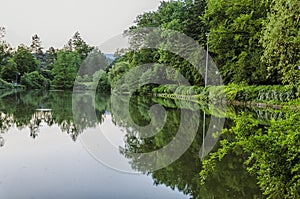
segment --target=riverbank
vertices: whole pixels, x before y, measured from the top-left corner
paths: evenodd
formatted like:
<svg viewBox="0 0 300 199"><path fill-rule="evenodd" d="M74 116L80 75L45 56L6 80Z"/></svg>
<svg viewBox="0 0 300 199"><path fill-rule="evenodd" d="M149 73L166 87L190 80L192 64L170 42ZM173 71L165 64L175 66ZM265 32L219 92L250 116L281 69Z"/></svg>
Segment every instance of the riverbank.
<svg viewBox="0 0 300 199"><path fill-rule="evenodd" d="M279 109L287 105L291 106L300 107L300 87L292 86L284 86L280 85L272 86L245 86L233 84L223 86L210 86L206 88L202 87L192 86L183 86L165 85L152 89L153 96L158 97L193 101L195 102L204 101L212 103L218 103L231 105L244 106L264 108L270 108Z"/></svg>

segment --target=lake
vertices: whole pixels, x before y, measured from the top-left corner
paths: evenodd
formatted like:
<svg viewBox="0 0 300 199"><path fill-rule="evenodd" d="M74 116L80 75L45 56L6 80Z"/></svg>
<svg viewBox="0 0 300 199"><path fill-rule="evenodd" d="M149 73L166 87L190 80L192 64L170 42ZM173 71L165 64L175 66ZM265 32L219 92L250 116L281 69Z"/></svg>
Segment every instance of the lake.
<svg viewBox="0 0 300 199"><path fill-rule="evenodd" d="M230 113L226 115L217 107L209 105L202 106L191 102L182 102L168 99L154 98L147 96L113 96L98 93L95 97L89 93L77 93L57 91L32 91L28 92L0 91L0 126L1 130L0 139L0 198L9 199L17 199L84 198L88 199L111 198L136 199L227 198L262 198L255 176L249 175L242 165L247 156L240 151L235 151L227 155L222 161L217 163L215 171L209 176L205 184L201 185L199 174L201 170L201 160L205 154L218 148L218 137L208 136L218 133L210 130L234 125L231 115L244 111L255 115L262 125L267 125L270 112L266 110L241 107L227 107ZM171 149L162 150L172 143Z"/></svg>

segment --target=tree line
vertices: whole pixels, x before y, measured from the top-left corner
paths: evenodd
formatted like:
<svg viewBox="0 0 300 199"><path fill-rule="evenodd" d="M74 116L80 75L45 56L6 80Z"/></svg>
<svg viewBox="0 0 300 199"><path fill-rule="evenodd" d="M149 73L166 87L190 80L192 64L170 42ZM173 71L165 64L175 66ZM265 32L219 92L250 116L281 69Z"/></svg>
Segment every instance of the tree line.
<svg viewBox="0 0 300 199"><path fill-rule="evenodd" d="M300 2L296 0L287 1L283 0L243 0L239 1L231 0L173 0L166 2L162 2L156 11L146 12L136 17L135 25L125 32L133 33L138 29L148 27L157 27L179 31L192 38L204 47L208 46L209 52L217 66L225 84L235 83L246 85L300 85L300 79ZM170 52L156 49L126 50L122 53L119 52L119 57L108 70L98 71L107 67L107 62L102 54L97 48L90 46L83 40L78 32L70 39L63 49L55 49L51 47L44 52L40 39L36 34L32 38L32 44L28 47L22 44L15 50L4 40L5 28L0 28L0 77L6 81L24 84L29 88L37 88L50 87L60 89L72 88L78 70L82 80L91 81L100 77L100 82L107 91L110 86L114 87L124 74L131 69L146 63L159 63L141 75L139 82L145 82L153 76L162 75L167 76L167 84L181 84L173 80L181 74L188 80L191 85L204 86L204 80L201 74L187 61L181 57ZM170 66L176 70L174 73L163 70L159 64ZM130 78L121 86L128 87L133 83ZM189 45L182 46L183 51L189 52ZM139 34L131 41L139 43ZM86 61L91 52L95 52L90 61ZM146 90L150 90L157 85L148 85ZM83 64L90 67L79 67ZM175 45L170 42L165 45Z"/></svg>
<svg viewBox="0 0 300 199"><path fill-rule="evenodd" d="M52 47L44 51L40 37L37 35L32 36L32 41L30 47L22 44L15 49L5 40L5 28L1 26L0 31L0 78L10 83L25 85L29 89L71 89L77 76L81 79L87 82L92 81L94 74L101 69L105 69L107 67L108 61L103 53L95 47L88 45L82 38L79 32L76 32L73 36L62 49L56 49Z"/></svg>
<svg viewBox="0 0 300 199"><path fill-rule="evenodd" d="M135 25L129 28L128 32L133 32L138 29L148 27L158 27L164 29L172 29L183 33L192 38L205 48L208 46L209 52L217 66L225 84L234 83L246 85L299 85L300 83L300 9L300 2L296 0L287 1L285 0L243 0L239 1L231 0L182 0L176 1L173 0L161 3L157 11L147 12L138 16L135 21ZM115 63L114 68L108 73L112 86L116 82L130 69L146 63L157 63L170 66L177 70L193 85L204 86L204 80L199 72L195 71L189 62L178 56L166 51L154 49L127 50L119 60ZM189 46L183 46L182 49L189 53ZM171 75L166 72L170 80L174 79L175 74ZM158 69L152 69L149 73L155 74ZM143 75L141 82L146 80L148 75ZM140 36L138 33L135 39L139 40ZM175 45L173 42L165 45ZM166 35L158 35L163 38Z"/></svg>

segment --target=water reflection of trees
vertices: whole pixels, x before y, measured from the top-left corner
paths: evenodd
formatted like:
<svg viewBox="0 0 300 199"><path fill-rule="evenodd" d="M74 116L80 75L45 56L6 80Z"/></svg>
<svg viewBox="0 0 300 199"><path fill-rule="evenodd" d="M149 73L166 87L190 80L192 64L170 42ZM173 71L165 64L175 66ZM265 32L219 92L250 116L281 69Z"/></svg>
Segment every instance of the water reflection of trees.
<svg viewBox="0 0 300 199"><path fill-rule="evenodd" d="M199 174L201 170L201 162L199 157L199 153L202 143L203 114L200 114L200 119L194 116L193 111L198 111L194 103L181 103L179 107L178 102L173 100L159 99L153 99L149 97L131 97L129 105L129 116L123 103L127 103L126 98L118 97L113 99L112 116L113 122L117 125L125 128L127 132L125 139L125 146L120 150L124 155L131 160L132 167L135 169L152 176L153 180L156 185L164 184L173 189L177 189L194 199L207 198L246 198L261 197L256 182L255 178L250 176L243 168L242 164L246 156L238 151L233 152L225 157L222 161L216 164L216 168L212 175L207 179L205 184L201 186ZM109 97L102 94L96 95L95 100L87 93L77 94L72 96L71 92L52 92L33 91L29 92L13 93L3 95L0 99L0 129L2 133L7 132L11 127L15 126L20 129L30 127L30 136L34 138L38 135L41 124L45 123L50 126L58 125L62 131L69 134L74 141L84 129L92 127L103 122L105 116L105 112L110 109L109 104ZM192 125L199 124L199 129L194 140L188 150L178 159L167 167L153 172L149 172L143 163L130 154L138 152L143 153L153 151L161 148L169 143L175 136L182 117L188 116L189 118L185 127L187 132ZM159 130L159 133L151 137L140 139L139 130L136 126L144 126L150 123L155 127L151 130ZM149 111L151 106L158 103L162 105L166 111L166 115L154 114L157 116L150 118ZM208 112L213 108L201 107L207 109L208 115L206 119L206 128L207 128L211 118L210 114L221 113L217 111L213 113ZM229 107L229 115L234 115L240 111L233 107ZM263 115L262 110L249 110L252 114ZM231 119L226 119L225 126L230 127L233 123ZM72 97L77 106L74 113L72 109ZM90 111L95 111L96 118L89 116ZM155 128L161 125L161 121L165 122L162 128ZM185 115L181 115L181 109L185 109ZM0 138L0 146L4 144L4 140ZM157 157L157 160L163 159L165 157ZM266 120L262 118L262 123Z"/></svg>
<svg viewBox="0 0 300 199"><path fill-rule="evenodd" d="M147 97L132 97L129 103L131 120L126 113L124 103L127 103L125 98L118 97L114 101L112 109L113 119L116 124L126 128L127 132L125 140L125 146L120 150L130 161L132 168L152 176L154 180L155 185L163 184L173 189L177 189L194 199L207 198L246 198L261 197L260 191L256 183L255 177L249 175L243 168L243 160L247 157L237 151L230 154L221 162L217 163L215 171L206 182L204 185L201 186L199 174L201 170L201 161L199 157L199 151L201 147L203 138L202 134L203 120L203 116L201 115L200 121L194 116L193 111L198 111L190 107L195 107L187 102L183 106L188 110L184 112L190 116L185 130L189 131L189 126L199 121L199 129L195 138L188 150L177 160L165 168L158 170L149 172L142 161L135 156L131 155L133 153L145 153L159 149L169 143L175 135L181 120L180 108L173 105L177 103L171 100L164 102L167 117L163 118L156 114L157 117L152 117L152 125L161 123L157 120L165 120L165 125L155 136L147 138L141 139L139 135L138 128L135 128L136 125L146 125L150 123L149 108L158 101ZM232 120L227 119L225 125L227 127L233 125ZM208 126L211 116L206 117L206 127ZM158 162L166 157L157 157Z"/></svg>
<svg viewBox="0 0 300 199"><path fill-rule="evenodd" d="M107 109L109 96L105 95L96 95L94 106L92 106L93 98L89 95L84 94L73 97L71 92L58 92L36 91L31 91L29 92L20 92L5 94L2 93L0 100L0 127L1 133L7 132L10 128L14 126L21 130L27 127L30 129L30 135L33 139L37 136L42 123L45 123L50 126L58 125L62 131L69 134L74 141L76 140L78 136L85 128L95 127L96 124L103 121L103 115ZM96 118L92 118L85 115L86 111L80 111L83 109L74 109L78 110L77 119L73 117L72 100L76 100L76 104L80 104L84 109L88 108L92 111L96 112Z"/></svg>

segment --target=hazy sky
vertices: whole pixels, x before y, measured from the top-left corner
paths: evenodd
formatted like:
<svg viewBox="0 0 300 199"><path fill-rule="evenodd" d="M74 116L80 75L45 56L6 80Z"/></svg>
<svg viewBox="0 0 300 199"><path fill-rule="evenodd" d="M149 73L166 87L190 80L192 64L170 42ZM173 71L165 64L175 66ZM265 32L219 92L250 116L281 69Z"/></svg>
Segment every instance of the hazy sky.
<svg viewBox="0 0 300 199"><path fill-rule="evenodd" d="M66 44L69 38L78 30L81 34L84 40L90 44L97 46L115 36L122 33L126 29L133 24L133 22L137 15L141 14L147 11L154 10L158 8L160 0L74 0L1 0L0 15L0 26L6 27L7 31L6 40L15 47L22 42L27 45L31 43L31 38L34 33L39 35L45 48L52 46L59 48Z"/></svg>

